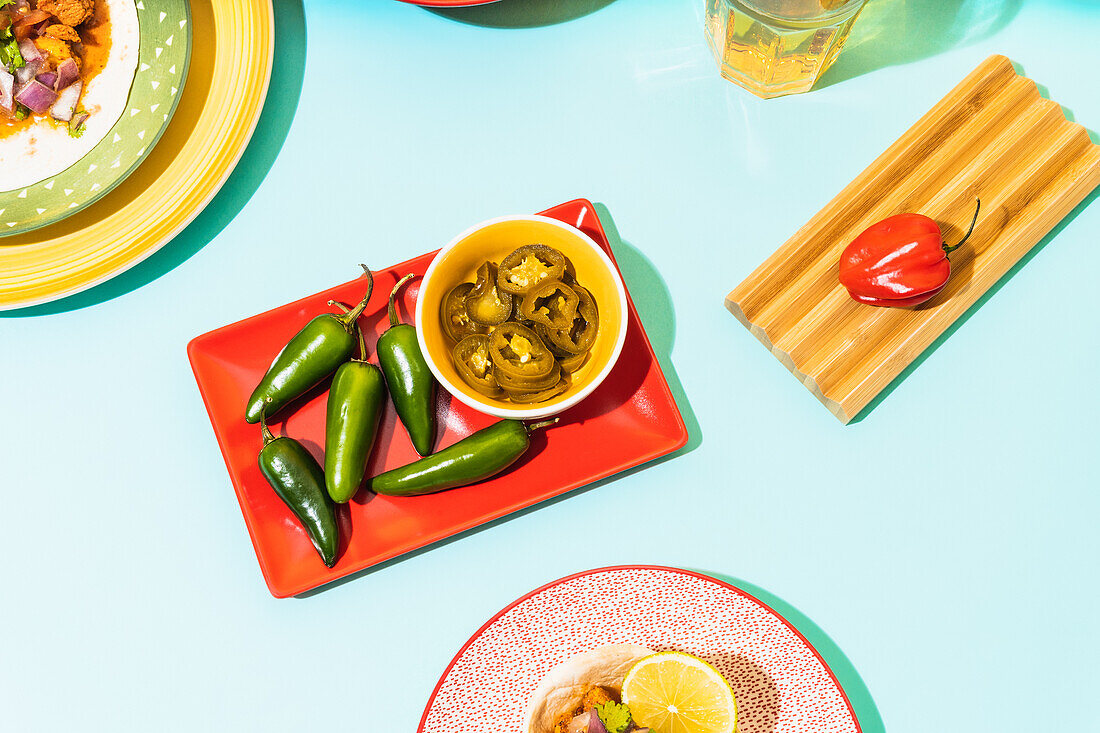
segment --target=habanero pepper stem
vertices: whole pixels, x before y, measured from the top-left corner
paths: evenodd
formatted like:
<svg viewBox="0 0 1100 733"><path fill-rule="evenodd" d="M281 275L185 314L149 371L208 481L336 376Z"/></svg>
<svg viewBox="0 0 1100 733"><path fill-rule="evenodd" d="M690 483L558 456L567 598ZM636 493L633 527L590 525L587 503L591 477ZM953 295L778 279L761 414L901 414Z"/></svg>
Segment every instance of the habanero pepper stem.
<svg viewBox="0 0 1100 733"><path fill-rule="evenodd" d="M949 254L962 246L970 237L974 230L980 210L981 203L980 198L976 198L976 208L971 222L968 231L958 243L952 246L947 246L946 243L943 247L945 254Z"/></svg>

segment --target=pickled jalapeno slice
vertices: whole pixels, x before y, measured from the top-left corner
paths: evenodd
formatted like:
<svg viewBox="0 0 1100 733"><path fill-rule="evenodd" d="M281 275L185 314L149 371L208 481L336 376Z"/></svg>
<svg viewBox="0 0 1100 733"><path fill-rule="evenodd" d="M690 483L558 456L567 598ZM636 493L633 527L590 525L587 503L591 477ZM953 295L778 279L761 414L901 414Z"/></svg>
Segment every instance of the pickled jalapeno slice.
<svg viewBox="0 0 1100 733"><path fill-rule="evenodd" d="M521 404L534 404L546 401L567 391L570 385L570 381L567 375L563 374L558 382L552 386L542 391L524 394L520 393L509 393L509 397L513 402Z"/></svg>
<svg viewBox="0 0 1100 733"><path fill-rule="evenodd" d="M489 336L489 352L492 363L502 371L517 377L538 377L546 375L557 365L553 355L534 331L517 323L509 322L499 325Z"/></svg>
<svg viewBox="0 0 1100 733"><path fill-rule="evenodd" d="M484 326L496 326L509 320L513 310L513 294L500 291L497 285L497 266L491 262L486 262L477 270L477 281L466 296L464 302L467 314L475 322Z"/></svg>
<svg viewBox="0 0 1100 733"><path fill-rule="evenodd" d="M559 364L563 372L571 373L576 371L584 364L588 357L588 351L577 354L568 356L559 360Z"/></svg>
<svg viewBox="0 0 1100 733"><path fill-rule="evenodd" d="M565 262L565 270L561 280L570 286L577 282L575 267L572 262L568 257L563 255Z"/></svg>
<svg viewBox="0 0 1100 733"><path fill-rule="evenodd" d="M519 376L508 372L494 365L493 370L493 376L502 389L510 393L515 392L528 393L542 390L551 386L561 379L561 367L556 362L547 374L535 377Z"/></svg>
<svg viewBox="0 0 1100 733"><path fill-rule="evenodd" d="M572 353L563 349L552 340L549 329L544 325L528 322L524 324L533 329L542 340L547 347L554 355L558 359L564 358L572 355Z"/></svg>
<svg viewBox="0 0 1100 733"><path fill-rule="evenodd" d="M573 324L580 299L574 289L560 281L542 283L522 297L518 309L519 315L537 324L541 324L550 329L567 329Z"/></svg>
<svg viewBox="0 0 1100 733"><path fill-rule="evenodd" d="M493 399L527 405L545 402L568 392L578 373L587 363L599 329L599 312L592 294L578 282L574 265L561 251L538 243L515 248L499 265L489 260L477 268L477 283L460 283L447 294L439 309L444 330L456 343L451 354L461 379L478 392Z"/></svg>
<svg viewBox="0 0 1100 733"><path fill-rule="evenodd" d="M501 395L501 389L493 374L493 366L488 345L488 336L481 334L472 334L459 341L454 348L452 354L456 369L464 381L478 392L487 396L494 397Z"/></svg>
<svg viewBox="0 0 1100 733"><path fill-rule="evenodd" d="M441 321L448 336L457 342L469 335L486 333L487 328L473 321L467 313L464 300L475 285L469 282L460 284L451 290L444 299L441 308Z"/></svg>
<svg viewBox="0 0 1100 733"><path fill-rule="evenodd" d="M547 328L542 332L551 350L562 351L571 354L581 354L587 352L594 344L599 325L598 309L595 300L586 289L578 285L573 288L579 300L575 315L571 325L567 328Z"/></svg>
<svg viewBox="0 0 1100 733"><path fill-rule="evenodd" d="M520 247L507 256L501 263L497 276L497 285L502 291L515 295L525 295L537 286L543 283L562 279L567 268L567 260L558 250L541 244L534 244Z"/></svg>

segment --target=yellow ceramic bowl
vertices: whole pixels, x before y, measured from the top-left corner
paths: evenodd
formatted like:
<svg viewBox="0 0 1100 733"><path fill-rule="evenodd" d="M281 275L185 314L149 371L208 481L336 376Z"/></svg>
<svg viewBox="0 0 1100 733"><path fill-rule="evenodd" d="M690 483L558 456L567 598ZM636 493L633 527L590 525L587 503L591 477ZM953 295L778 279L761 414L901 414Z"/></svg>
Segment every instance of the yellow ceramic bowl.
<svg viewBox="0 0 1100 733"><path fill-rule="evenodd" d="M587 397L607 376L621 353L627 329L625 288L616 268L606 253L584 233L555 219L536 215L497 218L477 225L460 234L440 251L427 269L420 287L416 308L416 327L420 346L431 369L442 386L459 401L479 411L504 418L537 419L560 413ZM577 281L591 292L598 308L599 328L588 361L573 376L572 384L566 392L546 402L535 405L520 405L482 395L465 383L454 366L452 358L453 341L444 332L440 313L443 299L458 283L475 281L477 268L487 260L499 263L517 247L536 243L554 247L574 263Z"/></svg>

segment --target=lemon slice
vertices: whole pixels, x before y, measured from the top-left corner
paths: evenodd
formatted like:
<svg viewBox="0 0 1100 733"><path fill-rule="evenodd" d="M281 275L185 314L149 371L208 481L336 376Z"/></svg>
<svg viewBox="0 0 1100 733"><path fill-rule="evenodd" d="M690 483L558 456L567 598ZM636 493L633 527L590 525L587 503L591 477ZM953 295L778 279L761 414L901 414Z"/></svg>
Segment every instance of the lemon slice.
<svg viewBox="0 0 1100 733"><path fill-rule="evenodd" d="M622 687L622 699L628 706L637 726L651 728L654 733L735 733L737 717L736 701L728 683L714 667L691 655L678 652L662 652L645 658L636 663L627 674Z"/></svg>

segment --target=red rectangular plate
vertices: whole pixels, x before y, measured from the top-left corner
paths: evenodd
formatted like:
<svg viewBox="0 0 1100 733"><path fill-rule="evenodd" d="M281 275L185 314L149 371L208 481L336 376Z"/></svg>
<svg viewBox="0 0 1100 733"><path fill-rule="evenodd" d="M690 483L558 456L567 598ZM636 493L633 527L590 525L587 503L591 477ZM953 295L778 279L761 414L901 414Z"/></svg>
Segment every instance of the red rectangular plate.
<svg viewBox="0 0 1100 733"><path fill-rule="evenodd" d="M359 279L199 336L190 342L187 353L227 466L266 584L276 598L298 594L677 450L687 444L687 430L628 294L628 330L621 357L603 384L585 400L562 415L560 424L533 438L531 450L509 471L481 484L422 497L390 498L363 491L338 511L343 545L334 568L326 569L300 525L258 471L257 456L262 444L259 427L244 422L245 403L277 352L306 322L319 313L332 311L327 300L355 303L363 296L364 280ZM283 412L272 431L299 439L322 464L327 383L306 394ZM423 275L435 252L375 273L375 292L361 321L372 362L375 341L386 328L385 301L396 280L407 272ZM369 469L372 475L418 458L391 407L386 408ZM468 408L440 390L438 450L497 420ZM541 213L578 227L615 258L591 203L580 198ZM403 322L410 322L420 281L416 278L405 288L400 310Z"/></svg>

